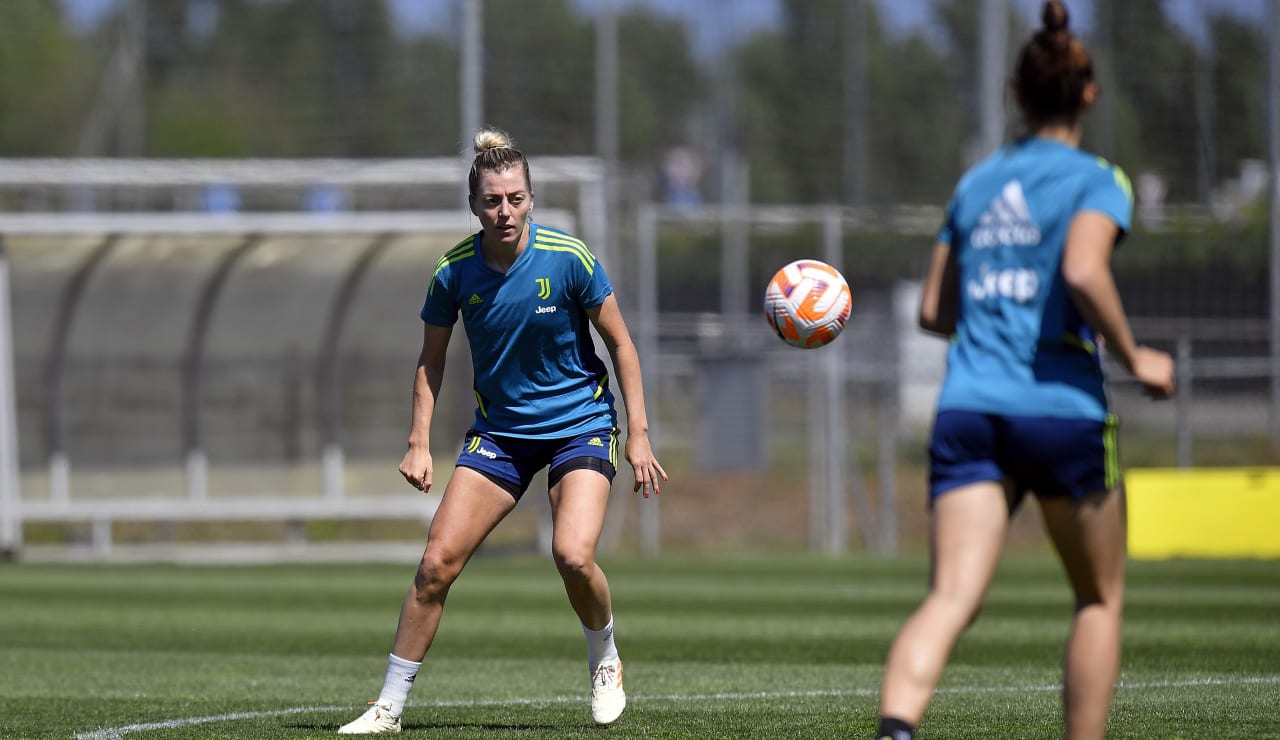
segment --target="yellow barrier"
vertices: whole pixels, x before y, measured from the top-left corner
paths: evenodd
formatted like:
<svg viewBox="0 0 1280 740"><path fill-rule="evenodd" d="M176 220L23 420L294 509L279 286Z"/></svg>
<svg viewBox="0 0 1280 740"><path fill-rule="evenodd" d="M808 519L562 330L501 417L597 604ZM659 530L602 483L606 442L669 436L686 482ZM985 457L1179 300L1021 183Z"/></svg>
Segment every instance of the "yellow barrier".
<svg viewBox="0 0 1280 740"><path fill-rule="evenodd" d="M1155 559L1175 557L1234 558L1280 558L1280 468L1197 468L1193 469L1133 469L1125 472L1128 506L1129 554L1137 559Z"/></svg>

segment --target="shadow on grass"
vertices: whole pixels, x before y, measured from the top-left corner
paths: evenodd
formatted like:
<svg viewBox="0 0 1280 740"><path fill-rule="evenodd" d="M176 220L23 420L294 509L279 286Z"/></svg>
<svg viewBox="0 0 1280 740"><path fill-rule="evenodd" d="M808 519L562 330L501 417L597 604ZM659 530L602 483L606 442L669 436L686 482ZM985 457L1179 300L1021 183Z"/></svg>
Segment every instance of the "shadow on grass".
<svg viewBox="0 0 1280 740"><path fill-rule="evenodd" d="M451 730L477 730L497 732L541 732L555 729L562 726L553 724L515 723L499 723L442 721L440 722L415 722L402 724L402 731ZM341 724L297 722L284 725L287 729L314 732L336 732Z"/></svg>

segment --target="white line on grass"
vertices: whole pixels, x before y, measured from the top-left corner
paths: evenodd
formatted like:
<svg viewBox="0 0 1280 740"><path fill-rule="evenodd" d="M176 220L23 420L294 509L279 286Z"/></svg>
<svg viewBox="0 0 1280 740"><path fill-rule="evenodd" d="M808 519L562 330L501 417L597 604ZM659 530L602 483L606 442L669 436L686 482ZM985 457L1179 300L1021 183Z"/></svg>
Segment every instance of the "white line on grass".
<svg viewBox="0 0 1280 740"><path fill-rule="evenodd" d="M305 713L346 711L353 708L348 705L336 706L315 706L213 715L134 724L113 728L104 728L76 734L77 740L118 740L129 734L154 730L176 729L218 722L285 716ZM879 688L835 689L687 694L634 695L629 698L634 702L669 701L735 701L759 699L870 696L878 694ZM1232 678L1210 678L1145 682L1119 682L1116 689L1124 691L1184 687L1280 683L1280 675ZM557 696L539 699L529 698L483 700L448 700L408 704L415 708L433 708L550 705L584 701L583 696ZM939 688L935 693L950 694L1000 693L1060 691L1061 684L987 687L969 686Z"/></svg>

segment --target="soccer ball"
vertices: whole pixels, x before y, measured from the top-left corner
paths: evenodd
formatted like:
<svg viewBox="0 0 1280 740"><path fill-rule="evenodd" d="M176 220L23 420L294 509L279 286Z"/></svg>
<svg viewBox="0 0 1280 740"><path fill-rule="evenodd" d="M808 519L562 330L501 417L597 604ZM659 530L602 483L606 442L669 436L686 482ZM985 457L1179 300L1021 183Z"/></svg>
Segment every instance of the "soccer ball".
<svg viewBox="0 0 1280 740"><path fill-rule="evenodd" d="M851 293L845 278L837 269L821 261L806 259L792 262L779 270L769 282L765 293L764 312L770 327L788 344L805 349L823 346L834 340L842 330L849 316L851 304Z"/></svg>

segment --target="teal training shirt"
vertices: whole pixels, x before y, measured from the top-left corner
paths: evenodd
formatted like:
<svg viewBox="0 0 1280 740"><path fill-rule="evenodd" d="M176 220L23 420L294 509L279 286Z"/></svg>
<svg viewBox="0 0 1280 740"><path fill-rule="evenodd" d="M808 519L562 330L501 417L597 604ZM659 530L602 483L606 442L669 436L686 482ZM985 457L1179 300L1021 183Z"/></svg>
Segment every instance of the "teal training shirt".
<svg viewBox="0 0 1280 740"><path fill-rule="evenodd" d="M1074 306L1060 269L1069 224L1077 214L1091 210L1105 215L1119 227L1121 236L1131 227L1132 191L1124 171L1101 158L1049 139L1026 138L1005 146L965 174L956 186L939 239L956 251L960 297L956 334L948 350L946 377L938 401L938 410L964 410L1012 415L1104 419L1108 411L1095 336Z"/></svg>
<svg viewBox="0 0 1280 740"><path fill-rule="evenodd" d="M468 237L445 254L437 263L420 316L428 324L452 327L461 313L472 356L476 399L475 430L515 437L566 437L617 426L606 366L595 352L586 309L601 305L613 289L601 265L583 242L565 232L531 223L529 243L505 274L484 264L482 231Z"/></svg>

